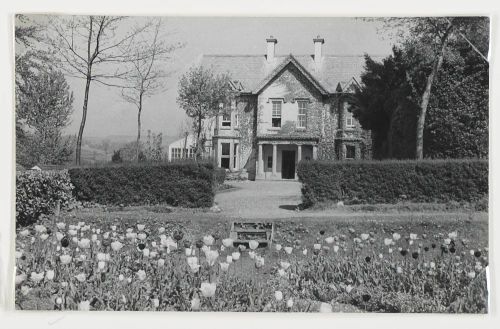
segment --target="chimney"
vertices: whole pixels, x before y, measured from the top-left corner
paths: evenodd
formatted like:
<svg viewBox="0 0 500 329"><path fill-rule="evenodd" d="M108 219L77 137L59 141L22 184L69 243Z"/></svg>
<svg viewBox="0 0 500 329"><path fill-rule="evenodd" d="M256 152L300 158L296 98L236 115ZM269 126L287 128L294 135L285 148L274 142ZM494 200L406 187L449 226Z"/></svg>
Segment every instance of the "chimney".
<svg viewBox="0 0 500 329"><path fill-rule="evenodd" d="M275 44L277 43L277 39L275 38L271 35L270 38L266 39L267 45L267 61L270 62L273 60L274 60L275 54Z"/></svg>
<svg viewBox="0 0 500 329"><path fill-rule="evenodd" d="M314 53L314 60L316 64L319 64L321 60L322 56L322 46L324 43L324 39L322 38L318 35L317 37L313 39L315 52Z"/></svg>

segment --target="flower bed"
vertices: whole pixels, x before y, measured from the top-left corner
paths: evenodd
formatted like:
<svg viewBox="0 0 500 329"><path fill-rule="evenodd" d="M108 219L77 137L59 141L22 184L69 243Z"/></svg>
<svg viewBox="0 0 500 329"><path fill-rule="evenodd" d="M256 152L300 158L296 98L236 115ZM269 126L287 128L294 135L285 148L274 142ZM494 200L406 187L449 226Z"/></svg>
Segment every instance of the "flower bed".
<svg viewBox="0 0 500 329"><path fill-rule="evenodd" d="M273 247L269 250L252 243L247 247L234 248L231 239L224 237L225 223L210 223L210 231L204 228L192 229L197 225L151 219L144 221L118 218L108 221L93 216L87 222L71 218L65 223L38 225L16 231L16 308L21 309L97 310L254 311L330 311L338 309L339 305L348 305L356 310L380 312L463 312L482 313L487 311L486 267L488 263L487 241L478 241L478 228L458 223L446 227L436 224L421 224L403 227L391 224L349 225L329 225L319 230L302 223L282 221L276 223L276 235Z"/></svg>

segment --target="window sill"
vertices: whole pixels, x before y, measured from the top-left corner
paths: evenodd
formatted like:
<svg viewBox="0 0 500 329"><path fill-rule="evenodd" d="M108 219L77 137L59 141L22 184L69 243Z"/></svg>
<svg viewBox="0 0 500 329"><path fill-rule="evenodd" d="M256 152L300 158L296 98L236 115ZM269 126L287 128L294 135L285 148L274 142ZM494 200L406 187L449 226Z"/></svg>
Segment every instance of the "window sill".
<svg viewBox="0 0 500 329"><path fill-rule="evenodd" d="M273 131L277 131L281 130L281 127L269 127L268 130Z"/></svg>
<svg viewBox="0 0 500 329"><path fill-rule="evenodd" d="M231 130L231 127L229 126L222 126L218 129L225 130Z"/></svg>
<svg viewBox="0 0 500 329"><path fill-rule="evenodd" d="M306 131L306 127L296 127L296 130L299 131Z"/></svg>

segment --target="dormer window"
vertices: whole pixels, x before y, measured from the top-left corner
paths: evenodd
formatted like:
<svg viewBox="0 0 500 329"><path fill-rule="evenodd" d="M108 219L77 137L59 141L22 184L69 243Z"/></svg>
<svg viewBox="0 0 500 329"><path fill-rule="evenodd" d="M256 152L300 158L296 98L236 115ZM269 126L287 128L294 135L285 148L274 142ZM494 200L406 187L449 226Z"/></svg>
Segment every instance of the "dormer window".
<svg viewBox="0 0 500 329"><path fill-rule="evenodd" d="M306 128L307 120L307 106L308 102L306 101L298 101L298 114L297 127L300 128Z"/></svg>
<svg viewBox="0 0 500 329"><path fill-rule="evenodd" d="M281 126L282 106L282 102L280 101L272 101L272 127L280 128Z"/></svg>

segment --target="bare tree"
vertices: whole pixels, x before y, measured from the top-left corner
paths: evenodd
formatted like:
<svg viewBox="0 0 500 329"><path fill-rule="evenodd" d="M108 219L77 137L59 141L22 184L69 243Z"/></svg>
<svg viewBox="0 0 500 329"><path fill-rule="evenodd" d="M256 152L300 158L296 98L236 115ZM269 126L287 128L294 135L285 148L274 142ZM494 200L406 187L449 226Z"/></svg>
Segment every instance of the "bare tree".
<svg viewBox="0 0 500 329"><path fill-rule="evenodd" d="M150 22L152 33L146 33L144 38L135 42L134 49L124 49L129 53L131 66L130 71L125 75L126 87L122 89L122 98L137 107L137 125L136 158L139 162L141 131L141 116L144 106L144 102L145 98L150 97L160 92L166 88L165 79L170 75L165 69L166 64L165 61L169 59L169 54L181 46L180 44L170 45L165 42L160 34L162 29L163 23L162 19L158 18Z"/></svg>
<svg viewBox="0 0 500 329"><path fill-rule="evenodd" d="M118 87L124 87L119 80L126 75L128 67L122 64L131 60L124 49L131 47L138 36L145 31L148 25L136 26L124 31L122 23L127 17L101 16L60 16L50 18L47 34L45 39L54 51L59 65L69 76L80 78L85 80L84 98L82 116L76 144L76 164L80 166L82 139L86 121L91 81L95 81L107 86Z"/></svg>

